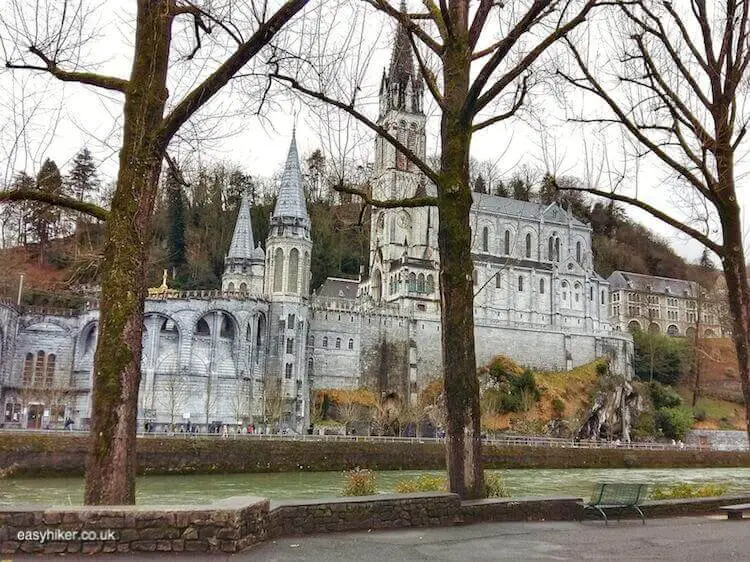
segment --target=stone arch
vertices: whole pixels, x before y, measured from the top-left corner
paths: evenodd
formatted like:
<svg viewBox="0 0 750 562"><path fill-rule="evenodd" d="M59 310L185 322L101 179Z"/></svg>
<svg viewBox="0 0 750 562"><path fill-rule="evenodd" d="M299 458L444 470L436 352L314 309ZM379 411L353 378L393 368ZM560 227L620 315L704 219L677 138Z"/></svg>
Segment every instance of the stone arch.
<svg viewBox="0 0 750 562"><path fill-rule="evenodd" d="M294 247L289 254L289 267L287 283L287 292L292 293L298 293L298 283L299 261L299 251Z"/></svg>
<svg viewBox="0 0 750 562"><path fill-rule="evenodd" d="M686 336L689 337L689 338L694 336L695 334L695 328L691 326L686 329Z"/></svg>
<svg viewBox="0 0 750 562"><path fill-rule="evenodd" d="M227 291L231 293L235 291L235 286L233 282L229 282L227 286Z"/></svg>
<svg viewBox="0 0 750 562"><path fill-rule="evenodd" d="M661 332L661 328L660 327L657 323L653 322L651 322L648 329L649 333L653 334L657 334Z"/></svg>
<svg viewBox="0 0 750 562"><path fill-rule="evenodd" d="M428 274L426 278L426 280L425 289L427 294L433 294L435 290L434 277L432 274Z"/></svg>
<svg viewBox="0 0 750 562"><path fill-rule="evenodd" d="M670 324L667 329L667 335L672 336L679 336L679 328L674 324Z"/></svg>
<svg viewBox="0 0 750 562"><path fill-rule="evenodd" d="M418 293L425 293L425 275L422 273L420 273L417 278L417 280L416 289Z"/></svg>
<svg viewBox="0 0 750 562"><path fill-rule="evenodd" d="M639 321L635 320L631 320L628 324L628 331L632 332L636 331L641 330L641 326Z"/></svg>
<svg viewBox="0 0 750 562"><path fill-rule="evenodd" d="M283 269L284 253L281 248L277 248L274 254L273 286L273 292L281 292L283 289Z"/></svg>
<svg viewBox="0 0 750 562"><path fill-rule="evenodd" d="M714 337L715 335L714 331L711 329L706 329L704 332L704 336L707 337Z"/></svg>
<svg viewBox="0 0 750 562"><path fill-rule="evenodd" d="M408 288L409 292L415 292L417 289L417 280L415 272L411 272L408 277Z"/></svg>
<svg viewBox="0 0 750 562"><path fill-rule="evenodd" d="M242 293L246 293L248 289L247 284L248 283L242 282L239 287L239 291Z"/></svg>

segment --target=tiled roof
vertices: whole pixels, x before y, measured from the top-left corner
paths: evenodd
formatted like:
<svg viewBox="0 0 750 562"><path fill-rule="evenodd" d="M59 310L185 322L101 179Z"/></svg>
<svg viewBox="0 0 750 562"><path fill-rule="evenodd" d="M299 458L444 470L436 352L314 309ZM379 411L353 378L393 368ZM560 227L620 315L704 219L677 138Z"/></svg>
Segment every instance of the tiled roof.
<svg viewBox="0 0 750 562"><path fill-rule="evenodd" d="M612 289L629 289L667 295L697 297L698 293L699 284L688 280L668 278L621 271L614 271L608 279Z"/></svg>
<svg viewBox="0 0 750 562"><path fill-rule="evenodd" d="M587 227L586 225L555 203L548 205L486 194L473 193L473 210L501 214L508 216L538 220L543 216L545 222L567 225L570 221L575 226Z"/></svg>
<svg viewBox="0 0 750 562"><path fill-rule="evenodd" d="M273 213L273 217L290 217L303 219L309 221L304 194L295 134L293 133L288 155L280 185L276 205Z"/></svg>
<svg viewBox="0 0 750 562"><path fill-rule="evenodd" d="M352 299L356 298L359 282L357 280L329 277L325 281L321 287L316 291L316 295L323 297L343 298Z"/></svg>

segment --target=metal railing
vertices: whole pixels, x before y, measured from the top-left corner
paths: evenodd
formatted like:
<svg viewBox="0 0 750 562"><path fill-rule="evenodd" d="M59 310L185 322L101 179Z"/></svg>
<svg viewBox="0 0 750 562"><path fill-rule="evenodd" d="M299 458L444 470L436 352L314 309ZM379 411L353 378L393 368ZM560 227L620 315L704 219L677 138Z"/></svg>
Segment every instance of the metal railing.
<svg viewBox="0 0 750 562"><path fill-rule="evenodd" d="M397 443L444 443L445 437L411 437L389 436L343 435L272 434L248 433L243 432L213 433L200 432L196 433L168 432L158 431L146 433L141 431L137 434L139 438L189 438L276 441L346 442ZM482 438L483 443L491 445L560 448L591 449L671 450L692 450L703 451L717 449L711 445L655 442L627 442L596 440L579 440L560 438L525 436L507 436L497 437L490 436ZM34 429L0 428L0 432L19 432L35 434L57 434L88 435L88 431L77 429L71 431Z"/></svg>

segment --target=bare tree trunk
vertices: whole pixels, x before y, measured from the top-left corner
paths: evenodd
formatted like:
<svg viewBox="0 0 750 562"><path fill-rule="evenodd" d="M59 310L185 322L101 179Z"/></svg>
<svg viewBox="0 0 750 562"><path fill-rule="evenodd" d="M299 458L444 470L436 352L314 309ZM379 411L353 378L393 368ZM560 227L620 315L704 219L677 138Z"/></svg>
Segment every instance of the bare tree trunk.
<svg viewBox="0 0 750 562"><path fill-rule="evenodd" d="M135 500L137 402L140 378L144 299L146 290L146 269L151 220L164 147L160 145L157 137L168 93L164 88L168 68L172 18L169 14L168 2L140 0L134 50L135 56L124 104L124 128L117 187L108 220L100 314L102 319L95 359L93 379L91 442L87 463L85 490L86 505L111 504L133 504Z"/></svg>
<svg viewBox="0 0 750 562"><path fill-rule="evenodd" d="M443 369L447 413L446 452L450 491L459 494L463 499L485 497L481 459L480 414L479 393L474 342L473 299L473 261L467 248L471 248L471 229L469 223L472 195L469 183L469 153L471 137L471 122L461 113L469 90L469 70L465 53L470 51L468 42L464 49L454 48L446 49L444 83L445 108L441 119L441 162L438 212L439 216L438 240L440 256L440 275ZM455 41L467 41L466 37L456 37Z"/></svg>

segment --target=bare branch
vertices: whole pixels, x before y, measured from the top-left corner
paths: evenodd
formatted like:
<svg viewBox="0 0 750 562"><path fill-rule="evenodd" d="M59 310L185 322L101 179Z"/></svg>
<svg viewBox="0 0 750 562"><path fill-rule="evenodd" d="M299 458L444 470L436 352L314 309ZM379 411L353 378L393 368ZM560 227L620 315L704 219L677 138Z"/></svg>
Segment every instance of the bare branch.
<svg viewBox="0 0 750 562"><path fill-rule="evenodd" d="M364 200L367 204L381 208L421 207L428 206L437 206L439 200L435 197L415 197L399 199L390 199L385 201L372 199L366 191L356 188L352 188L342 185L337 185L333 187L335 191L354 195L359 197Z"/></svg>
<svg viewBox="0 0 750 562"><path fill-rule="evenodd" d="M0 203L27 201L36 201L49 204L57 207L64 208L80 212L102 221L106 221L109 215L108 211L100 206L75 199L70 197L57 195L37 190L26 190L20 189L14 190L0 191Z"/></svg>

